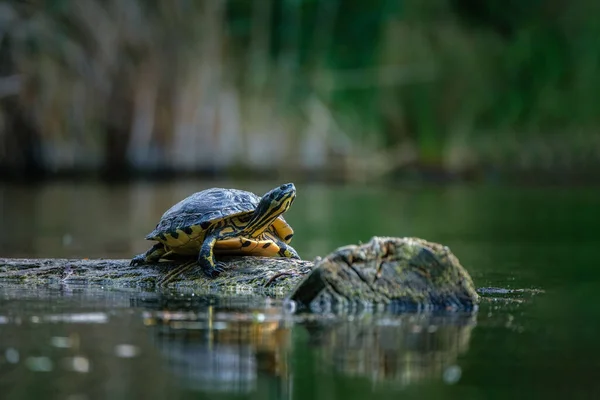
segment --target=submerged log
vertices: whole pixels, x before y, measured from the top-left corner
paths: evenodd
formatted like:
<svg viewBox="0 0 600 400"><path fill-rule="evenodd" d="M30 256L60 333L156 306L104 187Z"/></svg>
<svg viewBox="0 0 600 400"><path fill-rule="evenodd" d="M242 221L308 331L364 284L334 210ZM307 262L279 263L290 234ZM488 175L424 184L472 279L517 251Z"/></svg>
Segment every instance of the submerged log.
<svg viewBox="0 0 600 400"><path fill-rule="evenodd" d="M209 279L198 270L180 277L169 286L221 293L261 293L278 296L288 296L300 306L315 311L328 311L334 307L370 304L391 305L402 308L473 308L479 299L470 276L447 247L416 238L373 237L367 244L340 247L324 258L314 262L282 258L252 257L222 257L225 271L215 278ZM8 259L0 258L0 281L16 281L32 283L46 283L59 282L77 284L97 284L117 286L141 286L154 287L157 281L178 264L171 262L133 266L129 266L130 260Z"/></svg>

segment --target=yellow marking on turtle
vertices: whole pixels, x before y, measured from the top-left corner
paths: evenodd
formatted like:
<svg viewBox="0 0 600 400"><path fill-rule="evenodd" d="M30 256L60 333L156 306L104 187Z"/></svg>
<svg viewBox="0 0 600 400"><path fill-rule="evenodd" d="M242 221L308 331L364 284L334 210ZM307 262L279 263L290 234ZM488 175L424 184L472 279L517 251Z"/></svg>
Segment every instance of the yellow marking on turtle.
<svg viewBox="0 0 600 400"><path fill-rule="evenodd" d="M192 235L189 235L195 237L202 235L203 237L206 230L204 229L199 225L192 225L191 227L193 231Z"/></svg>
<svg viewBox="0 0 600 400"><path fill-rule="evenodd" d="M236 231L233 227L229 226L225 226L220 232L221 234L234 233Z"/></svg>
<svg viewBox="0 0 600 400"><path fill-rule="evenodd" d="M280 217L273 222L272 227L275 231L277 236L279 236L286 244L290 244L292 237L289 235L293 236L294 232L291 226L284 220ZM289 238L287 240L284 238Z"/></svg>
<svg viewBox="0 0 600 400"><path fill-rule="evenodd" d="M216 254L239 255L249 255L273 257L277 256L280 249L274 241L262 239L262 240L251 239L244 237L235 237L233 238L224 239L216 241L214 248Z"/></svg>
<svg viewBox="0 0 600 400"><path fill-rule="evenodd" d="M144 260L147 261L158 261L167 254L167 247L163 244L161 242L160 246L157 244L151 247L144 255Z"/></svg>
<svg viewBox="0 0 600 400"><path fill-rule="evenodd" d="M270 228L279 218L279 216L289 209L295 197L294 195L290 195L278 203L274 203L270 204L269 209L263 212L259 218L250 222L245 229L245 234L252 237L257 237ZM281 237L290 236L288 234ZM283 226L282 229L286 230ZM277 216L273 218L276 214Z"/></svg>
<svg viewBox="0 0 600 400"><path fill-rule="evenodd" d="M175 254L178 254L173 251L174 250L171 250L167 251L167 252L163 254L162 258L167 258L168 260L169 256L171 256Z"/></svg>
<svg viewBox="0 0 600 400"><path fill-rule="evenodd" d="M166 243L165 244L170 247L179 247L184 246L190 241L190 237L183 231L178 229L174 232L176 234L169 233L165 234L166 239Z"/></svg>
<svg viewBox="0 0 600 400"><path fill-rule="evenodd" d="M282 256L288 258L293 258L294 254L293 256L292 252L286 247L282 249L279 245L279 249L277 255L278 256ZM272 240L275 244L279 239L280 241L285 242L275 234L269 231L263 234L263 237L268 240Z"/></svg>
<svg viewBox="0 0 600 400"><path fill-rule="evenodd" d="M229 218L229 224L234 227L238 230L242 230L247 224L248 220L249 222L249 217L247 216L243 217L237 216L238 217L233 217Z"/></svg>

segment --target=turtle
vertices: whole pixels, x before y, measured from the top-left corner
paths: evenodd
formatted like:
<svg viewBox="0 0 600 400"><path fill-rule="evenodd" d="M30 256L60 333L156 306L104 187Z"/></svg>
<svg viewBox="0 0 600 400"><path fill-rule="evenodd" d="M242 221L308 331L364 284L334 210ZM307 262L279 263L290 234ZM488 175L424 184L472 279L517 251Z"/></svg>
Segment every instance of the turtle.
<svg viewBox="0 0 600 400"><path fill-rule="evenodd" d="M158 283L162 286L167 284L180 273L190 269L197 265L210 279L218 276L223 270L223 263L216 260L215 255L249 255L300 259L298 253L289 245L295 232L282 216L291 206L296 196L296 189L293 183L286 183L267 192L262 198L251 192L237 189L215 188L208 189L195 193L180 201L165 212L154 230L146 236L147 240L158 241L147 251L132 258L131 265L156 262L164 258L169 259L194 256L194 261L185 263L168 274Z"/></svg>

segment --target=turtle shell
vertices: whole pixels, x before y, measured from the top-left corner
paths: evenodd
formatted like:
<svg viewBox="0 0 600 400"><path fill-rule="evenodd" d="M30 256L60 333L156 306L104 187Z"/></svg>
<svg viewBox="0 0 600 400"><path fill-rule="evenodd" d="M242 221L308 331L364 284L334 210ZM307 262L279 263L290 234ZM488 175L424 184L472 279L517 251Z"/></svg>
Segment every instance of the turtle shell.
<svg viewBox="0 0 600 400"><path fill-rule="evenodd" d="M256 207L260 202L261 198L253 193L246 191L234 189L212 188L194 194L176 204L164 213L160 221L154 230L146 236L146 240L155 240L161 242L174 252L182 254L197 254L207 230L214 224L223 223L223 227L231 232L241 229L249 220ZM276 235L286 243L291 242L293 231L281 214L277 219L268 229L271 233Z"/></svg>
<svg viewBox="0 0 600 400"><path fill-rule="evenodd" d="M254 212L261 198L251 192L234 189L213 188L195 193L179 202L164 213L160 221L154 230L145 237L149 240L164 240L165 235L177 237L177 231L182 231L188 235L192 234L192 228L200 227L202 232L213 224L224 219Z"/></svg>

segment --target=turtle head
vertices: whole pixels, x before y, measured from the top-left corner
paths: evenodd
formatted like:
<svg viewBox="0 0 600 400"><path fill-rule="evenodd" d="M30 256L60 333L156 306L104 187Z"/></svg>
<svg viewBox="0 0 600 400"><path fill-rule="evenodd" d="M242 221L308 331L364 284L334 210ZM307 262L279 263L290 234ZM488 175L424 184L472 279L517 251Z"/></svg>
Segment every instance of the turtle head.
<svg viewBox="0 0 600 400"><path fill-rule="evenodd" d="M261 200L258 207L264 207L266 212L277 211L281 214L288 210L295 199L296 195L296 189L293 183L286 183L266 193Z"/></svg>
<svg viewBox="0 0 600 400"><path fill-rule="evenodd" d="M262 233L266 229L281 215L288 210L295 199L296 195L296 190L293 183L287 183L273 189L266 193L261 199L254 213L245 230L255 235Z"/></svg>

